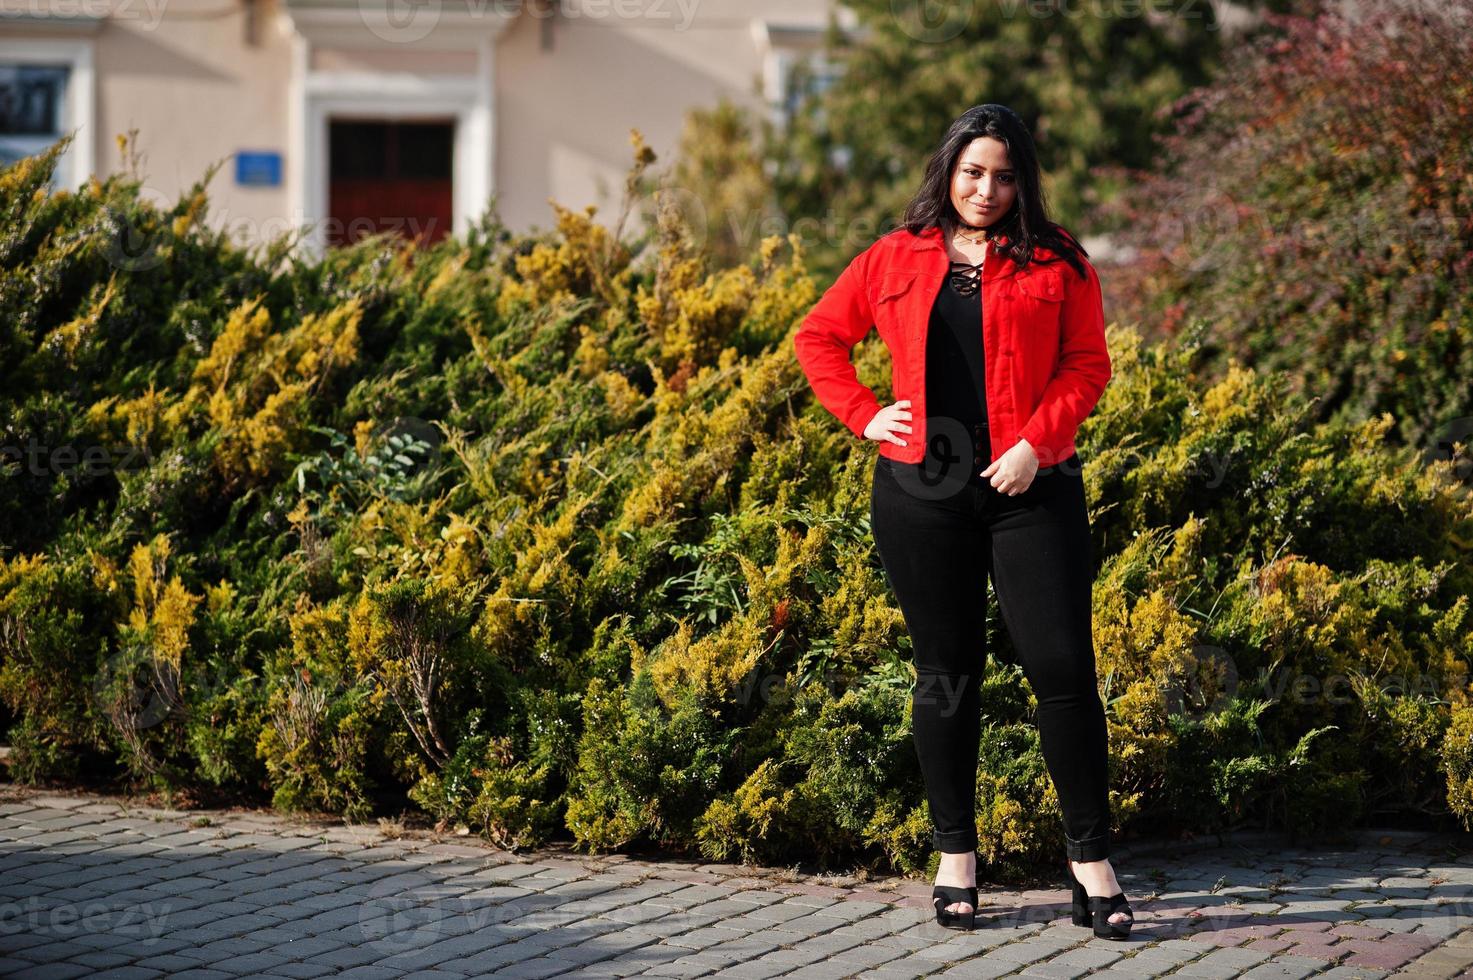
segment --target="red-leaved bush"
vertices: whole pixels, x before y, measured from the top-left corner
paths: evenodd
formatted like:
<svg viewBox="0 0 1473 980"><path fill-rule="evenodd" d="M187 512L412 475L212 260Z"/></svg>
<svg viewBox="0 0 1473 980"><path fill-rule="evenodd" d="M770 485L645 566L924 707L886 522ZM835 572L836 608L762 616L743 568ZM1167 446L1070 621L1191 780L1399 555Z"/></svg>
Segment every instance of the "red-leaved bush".
<svg viewBox="0 0 1473 980"><path fill-rule="evenodd" d="M1220 369L1230 356L1261 369L1285 369L1317 404L1319 416L1359 420L1388 411L1396 421L1389 437L1431 449L1451 434L1466 441L1473 411L1473 314L1473 176L1473 4L1429 0L1367 0L1352 19L1333 9L1314 18L1267 15L1281 30L1233 53L1216 83L1176 103L1177 132L1165 142L1165 165L1156 173L1130 173L1131 188L1107 215L1132 262L1107 278L1113 317L1141 321L1144 331L1204 344Z"/></svg>

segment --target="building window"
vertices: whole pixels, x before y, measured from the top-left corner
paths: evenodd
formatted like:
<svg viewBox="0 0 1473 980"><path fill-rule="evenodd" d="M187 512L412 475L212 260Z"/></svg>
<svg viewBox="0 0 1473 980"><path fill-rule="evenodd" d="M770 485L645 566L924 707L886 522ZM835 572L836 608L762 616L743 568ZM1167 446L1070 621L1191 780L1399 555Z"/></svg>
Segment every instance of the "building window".
<svg viewBox="0 0 1473 980"><path fill-rule="evenodd" d="M74 188L94 172L94 42L91 37L74 39L0 38L0 165L6 165L43 151L69 133L73 138L52 168L51 190ZM95 33L103 18L95 17L68 18L67 30ZM42 16L28 19L48 25L53 18Z"/></svg>
<svg viewBox="0 0 1473 980"><path fill-rule="evenodd" d="M821 95L835 84L840 75L840 68L820 53L810 52L801 54L786 54L783 59L783 76L781 102L780 107L785 119L791 119L804 102Z"/></svg>
<svg viewBox="0 0 1473 980"><path fill-rule="evenodd" d="M831 10L829 1L819 5L825 16L821 21L810 17L802 22L756 18L751 22L754 44L762 60L760 90L767 105L769 121L779 130L786 129L806 105L822 95L840 79L849 44L861 38L857 15L848 7L840 5ZM838 47L830 47L830 30L838 29Z"/></svg>
<svg viewBox="0 0 1473 980"><path fill-rule="evenodd" d="M69 67L9 62L0 64L0 165L8 166L24 157L40 153L63 136L68 124L67 93L71 72ZM52 174L52 188L59 188L64 174L59 166Z"/></svg>

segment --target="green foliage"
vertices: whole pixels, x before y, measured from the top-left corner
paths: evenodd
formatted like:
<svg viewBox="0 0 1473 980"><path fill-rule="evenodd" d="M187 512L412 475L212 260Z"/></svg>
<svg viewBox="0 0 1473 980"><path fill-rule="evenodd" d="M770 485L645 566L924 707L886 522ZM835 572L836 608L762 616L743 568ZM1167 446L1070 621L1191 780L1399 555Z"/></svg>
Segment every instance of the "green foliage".
<svg viewBox="0 0 1473 980"><path fill-rule="evenodd" d="M1464 830L1473 829L1473 705L1465 702L1454 706L1442 747L1442 766L1445 773L1448 803L1459 818Z"/></svg>
<svg viewBox="0 0 1473 980"><path fill-rule="evenodd" d="M434 458L434 445L427 440L408 433L391 433L383 441L383 445L361 457L346 435L331 428L312 425L307 428L328 438L328 448L300 460L292 473L297 491L309 505L305 515L335 521L355 513L373 498L403 502L420 499L438 473L427 464Z"/></svg>
<svg viewBox="0 0 1473 980"><path fill-rule="evenodd" d="M547 761L539 764L515 758L510 738L473 735L463 740L441 773L430 773L408 791L408 797L445 822L463 823L501 847L511 850L539 846L558 829L559 801L550 797L548 779L552 767Z"/></svg>
<svg viewBox="0 0 1473 980"><path fill-rule="evenodd" d="M372 773L372 758L384 752L386 711L374 699L369 682L353 673L348 646L348 601L345 597L325 606L302 605L291 617L291 646L273 651L266 665L265 722L259 730L257 752L269 772L273 806L286 810L322 810L341 813L350 819L365 819L373 813L373 795L377 785Z"/></svg>
<svg viewBox="0 0 1473 980"><path fill-rule="evenodd" d="M77 780L107 776L111 768L104 752L108 729L91 690L102 656L94 643L121 605L108 595L108 582L96 583L85 556L18 555L0 565L0 693L16 720L8 735L13 752L9 769L16 781L39 782L51 778Z"/></svg>
<svg viewBox="0 0 1473 980"><path fill-rule="evenodd" d="M648 674L641 671L625 689L595 677L584 694L583 726L572 781L568 792L567 825L578 844L591 850L615 847L642 840L668 846L690 840L697 819L728 774L725 765L735 733L722 727L690 698L668 713L663 709Z"/></svg>

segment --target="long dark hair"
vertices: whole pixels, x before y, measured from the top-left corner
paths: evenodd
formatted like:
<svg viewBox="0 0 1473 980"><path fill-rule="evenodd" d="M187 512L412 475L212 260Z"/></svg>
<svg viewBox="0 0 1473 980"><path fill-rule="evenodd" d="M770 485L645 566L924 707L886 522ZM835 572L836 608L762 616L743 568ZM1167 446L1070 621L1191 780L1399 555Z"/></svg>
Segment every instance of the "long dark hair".
<svg viewBox="0 0 1473 980"><path fill-rule="evenodd" d="M1015 112L1002 104L990 103L967 108L951 125L928 161L921 185L905 209L901 225L915 235L931 227L939 227L947 241L961 223L951 200L951 182L955 166L963 150L978 137L992 137L1006 145L1018 193L1008 213L988 228L987 237L992 239L1003 232L1008 242L996 244L997 252L1010 258L1022 268L1034 259L1034 247L1041 246L1052 251L1082 275L1086 274L1080 257L1089 255L1063 227L1049 219L1036 150L1031 134ZM1037 259L1046 264L1060 259Z"/></svg>

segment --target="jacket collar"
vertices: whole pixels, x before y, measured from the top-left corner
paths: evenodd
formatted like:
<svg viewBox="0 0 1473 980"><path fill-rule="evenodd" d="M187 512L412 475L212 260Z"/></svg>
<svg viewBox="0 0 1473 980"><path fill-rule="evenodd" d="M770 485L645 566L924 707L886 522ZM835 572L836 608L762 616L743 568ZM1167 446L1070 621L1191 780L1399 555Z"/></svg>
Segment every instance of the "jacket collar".
<svg viewBox="0 0 1473 980"><path fill-rule="evenodd" d="M941 227L933 225L924 229L918 234L912 234L906 231L906 236L909 240L909 247L913 250L921 250L935 248L944 248L941 241ZM995 242L997 244L1005 244L1009 240L1005 234L999 234Z"/></svg>
<svg viewBox="0 0 1473 980"><path fill-rule="evenodd" d="M941 238L941 229L937 226L930 226L915 236L902 228L901 233L909 252L934 255L934 258L916 259L928 263L926 267L940 274L947 269L947 250ZM1011 265L1011 259L1004 255L1000 255L994 260L987 263L983 270L982 276L984 280L991 280L1000 276L1010 274L1006 271ZM1006 235L1000 234L993 245L1005 243L1009 240Z"/></svg>

